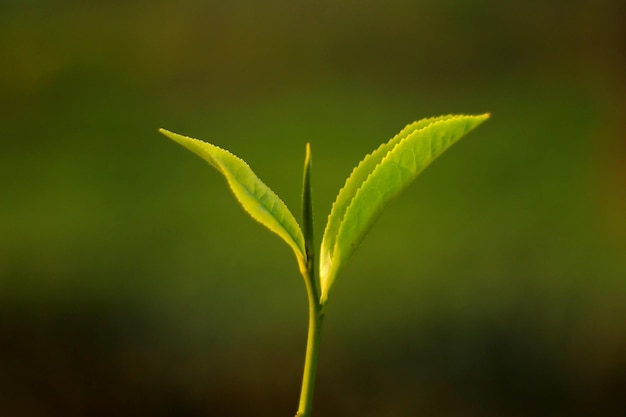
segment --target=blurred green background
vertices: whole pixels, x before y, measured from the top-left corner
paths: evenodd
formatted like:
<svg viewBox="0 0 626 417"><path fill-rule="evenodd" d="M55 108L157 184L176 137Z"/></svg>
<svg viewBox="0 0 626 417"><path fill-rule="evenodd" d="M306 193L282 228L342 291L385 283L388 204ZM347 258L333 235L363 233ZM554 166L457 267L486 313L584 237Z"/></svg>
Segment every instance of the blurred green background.
<svg viewBox="0 0 626 417"><path fill-rule="evenodd" d="M453 147L387 208L336 284L324 331L314 416L625 416L626 412L626 36L624 1L612 0L499 2L494 0L288 1L4 1L0 2L0 408L1 416L289 416L295 414L306 335L306 295L290 248L243 213L217 172L187 151L157 133L159 126L214 142L242 157L298 213L304 143L312 142L317 238L321 235L331 203L355 163L414 119L442 114L492 112L492 119Z"/></svg>

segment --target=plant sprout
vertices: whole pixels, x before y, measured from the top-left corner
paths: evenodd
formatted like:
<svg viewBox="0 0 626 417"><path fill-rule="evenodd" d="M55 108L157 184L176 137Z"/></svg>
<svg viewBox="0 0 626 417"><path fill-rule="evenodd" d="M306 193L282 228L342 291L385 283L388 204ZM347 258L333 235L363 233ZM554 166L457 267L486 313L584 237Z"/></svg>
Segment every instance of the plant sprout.
<svg viewBox="0 0 626 417"><path fill-rule="evenodd" d="M177 134L161 128L161 133L198 155L214 167L224 176L236 198L250 216L283 239L293 250L307 290L309 313L308 335L301 392L296 417L310 417L312 404L321 330L330 294L339 273L389 201L409 185L429 164L463 136L489 118L489 114L476 115L448 115L420 120L407 126L391 139L366 156L353 170L334 202L324 232L319 253L319 268L316 274L316 252L313 245L313 221L311 187L311 146L306 143L302 196L302 229L282 200L256 176L247 163L225 150L209 143Z"/></svg>

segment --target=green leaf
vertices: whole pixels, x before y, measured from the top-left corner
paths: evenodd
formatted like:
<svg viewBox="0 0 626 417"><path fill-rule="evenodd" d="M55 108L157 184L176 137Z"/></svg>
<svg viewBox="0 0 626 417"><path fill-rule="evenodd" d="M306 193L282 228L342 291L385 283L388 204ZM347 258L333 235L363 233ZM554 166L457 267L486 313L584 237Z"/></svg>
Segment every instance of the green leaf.
<svg viewBox="0 0 626 417"><path fill-rule="evenodd" d="M333 252L338 231L343 220L346 211L358 189L387 153L400 141L416 130L421 128L437 120L453 117L451 116L441 116L443 117L424 119L408 125L400 132L389 141L380 145L376 150L366 156L353 170L340 191L332 207L324 233L320 253L322 266L329 266ZM322 275L324 271L322 268Z"/></svg>
<svg viewBox="0 0 626 417"><path fill-rule="evenodd" d="M209 163L224 175L233 193L242 206L252 217L282 238L293 250L301 268L306 265L305 244L302 232L295 218L281 199L266 185L258 178L245 161L225 150L209 143L196 139L177 134L160 128L161 133L198 155Z"/></svg>
<svg viewBox="0 0 626 417"><path fill-rule="evenodd" d="M360 243L388 202L410 184L423 169L460 138L488 118L488 114L476 116L452 115L426 119L410 124L389 141L364 158L352 172L333 205L324 234L320 254L320 270L321 302L325 302L339 270Z"/></svg>

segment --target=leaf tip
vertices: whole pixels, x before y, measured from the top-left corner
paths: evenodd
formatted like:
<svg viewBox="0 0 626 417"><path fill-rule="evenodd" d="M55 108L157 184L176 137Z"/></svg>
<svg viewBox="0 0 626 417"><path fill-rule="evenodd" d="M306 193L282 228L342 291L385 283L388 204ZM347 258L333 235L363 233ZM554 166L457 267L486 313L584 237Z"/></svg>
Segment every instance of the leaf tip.
<svg viewBox="0 0 626 417"><path fill-rule="evenodd" d="M159 127L158 132L171 139L176 141L177 136L181 136L175 133L168 130L164 128L160 128Z"/></svg>

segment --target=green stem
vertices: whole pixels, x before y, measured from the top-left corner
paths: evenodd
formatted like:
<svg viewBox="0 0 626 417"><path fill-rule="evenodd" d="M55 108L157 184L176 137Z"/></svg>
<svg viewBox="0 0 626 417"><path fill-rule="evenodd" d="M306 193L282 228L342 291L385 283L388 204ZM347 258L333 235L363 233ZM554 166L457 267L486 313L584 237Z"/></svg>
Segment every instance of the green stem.
<svg viewBox="0 0 626 417"><path fill-rule="evenodd" d="M317 292L314 286L314 282L308 277L304 277L306 282L309 304L309 322L307 344L302 384L298 411L295 417L310 417L311 413L313 396L319 351L321 330L324 316L323 312L317 297Z"/></svg>
<svg viewBox="0 0 626 417"><path fill-rule="evenodd" d="M305 282L309 308L309 320L307 344L300 399L296 417L310 417L311 413L320 343L320 337L324 313L323 306L320 301L315 272L315 254L314 250L312 196L310 176L311 166L311 148L307 142L306 148L303 178L302 206L303 224L303 232L305 240L305 258L300 261L300 269Z"/></svg>

